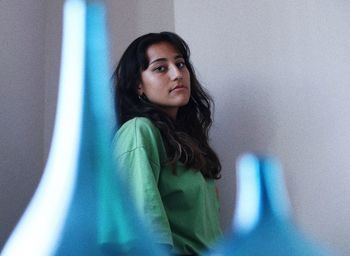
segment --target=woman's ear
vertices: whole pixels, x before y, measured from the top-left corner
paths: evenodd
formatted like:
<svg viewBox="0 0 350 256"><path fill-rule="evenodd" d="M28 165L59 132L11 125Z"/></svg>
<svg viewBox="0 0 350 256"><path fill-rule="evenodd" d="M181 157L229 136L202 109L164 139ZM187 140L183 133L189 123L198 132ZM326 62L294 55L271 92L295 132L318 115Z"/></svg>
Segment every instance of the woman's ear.
<svg viewBox="0 0 350 256"><path fill-rule="evenodd" d="M143 95L144 91L143 93L143 87L141 83L140 83L137 88L137 92L139 96Z"/></svg>

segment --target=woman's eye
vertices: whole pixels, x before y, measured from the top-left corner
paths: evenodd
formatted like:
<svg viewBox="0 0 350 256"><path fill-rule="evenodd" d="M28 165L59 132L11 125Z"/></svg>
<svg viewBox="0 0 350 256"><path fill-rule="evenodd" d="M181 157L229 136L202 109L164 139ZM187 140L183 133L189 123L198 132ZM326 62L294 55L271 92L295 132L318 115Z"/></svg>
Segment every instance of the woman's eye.
<svg viewBox="0 0 350 256"><path fill-rule="evenodd" d="M177 66L180 70L181 69L185 67L185 63L183 62L179 62L178 64L177 62Z"/></svg>
<svg viewBox="0 0 350 256"><path fill-rule="evenodd" d="M154 71L159 72L163 72L167 69L166 68L165 66L159 66L160 67L156 67L154 70Z"/></svg>

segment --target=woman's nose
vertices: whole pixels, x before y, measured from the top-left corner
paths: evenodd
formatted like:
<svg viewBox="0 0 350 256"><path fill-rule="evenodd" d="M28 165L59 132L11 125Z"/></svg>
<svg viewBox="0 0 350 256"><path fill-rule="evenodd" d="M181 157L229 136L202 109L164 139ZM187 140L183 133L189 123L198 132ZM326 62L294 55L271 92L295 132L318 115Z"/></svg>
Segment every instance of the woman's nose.
<svg viewBox="0 0 350 256"><path fill-rule="evenodd" d="M170 75L172 80L178 80L183 78L183 76L181 70L175 65L173 65L170 70Z"/></svg>

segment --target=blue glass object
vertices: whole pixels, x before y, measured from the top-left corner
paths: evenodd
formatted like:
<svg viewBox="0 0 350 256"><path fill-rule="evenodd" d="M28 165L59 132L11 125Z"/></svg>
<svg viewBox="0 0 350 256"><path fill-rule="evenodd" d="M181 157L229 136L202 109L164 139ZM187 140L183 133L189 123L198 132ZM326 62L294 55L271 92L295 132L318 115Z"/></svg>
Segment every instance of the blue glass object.
<svg viewBox="0 0 350 256"><path fill-rule="evenodd" d="M237 160L237 197L235 214L233 220L232 232L217 246L213 252L208 253L208 255L223 256L233 255L241 256L245 255L264 256L266 255L273 256L281 255L286 256L306 256L331 255L328 251L317 244L310 240L298 230L293 222L290 211L290 206L285 186L281 167L277 161L270 157L259 156L252 154L245 154Z"/></svg>
<svg viewBox="0 0 350 256"><path fill-rule="evenodd" d="M64 7L63 42L58 104L52 145L42 179L28 207L5 245L1 255L5 256L30 255L123 255L132 248L131 255L164 255L153 241L138 216L125 186L121 181L112 157L111 142L115 124L112 100L112 88L109 81L108 52L104 6L98 1L92 1L87 5L83 0L66 0Z"/></svg>

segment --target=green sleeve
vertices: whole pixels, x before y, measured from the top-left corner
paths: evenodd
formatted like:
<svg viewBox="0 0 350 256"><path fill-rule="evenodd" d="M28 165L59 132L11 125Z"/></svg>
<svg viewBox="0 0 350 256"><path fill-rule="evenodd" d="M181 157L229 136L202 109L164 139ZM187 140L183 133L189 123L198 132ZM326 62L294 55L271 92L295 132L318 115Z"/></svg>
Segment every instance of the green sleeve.
<svg viewBox="0 0 350 256"><path fill-rule="evenodd" d="M154 235L157 243L166 244L173 246L172 236L169 223L159 190L158 185L160 170L160 155L157 141L159 136L153 129L155 127L149 127L145 124L139 118L136 122L129 124L120 131L117 138L121 138L117 143L116 152L119 169L129 188L136 207L144 223L150 226L150 230L155 230Z"/></svg>

